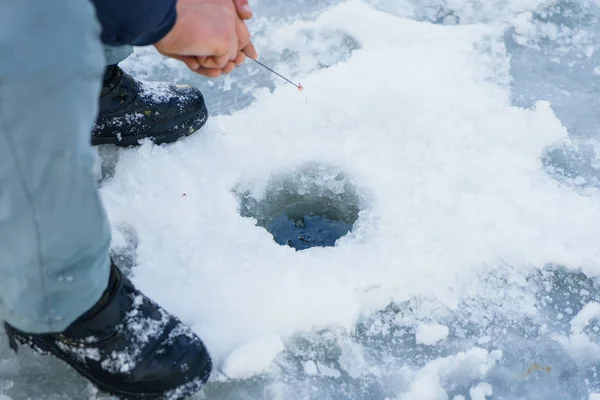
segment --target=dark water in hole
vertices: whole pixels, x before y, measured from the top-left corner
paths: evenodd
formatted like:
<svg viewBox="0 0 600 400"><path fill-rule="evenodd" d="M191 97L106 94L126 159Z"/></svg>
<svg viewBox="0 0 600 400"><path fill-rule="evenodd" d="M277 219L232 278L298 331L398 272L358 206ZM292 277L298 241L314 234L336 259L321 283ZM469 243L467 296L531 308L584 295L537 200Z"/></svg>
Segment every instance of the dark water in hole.
<svg viewBox="0 0 600 400"><path fill-rule="evenodd" d="M256 219L256 225L267 230L278 244L302 250L314 247L326 247L335 246L336 241L350 232L354 224L358 220L360 211L365 205L357 189L343 171L334 166L315 163L300 165L294 172L271 177L263 196L255 197L247 190L237 190L236 194L240 203L240 216Z"/></svg>
<svg viewBox="0 0 600 400"><path fill-rule="evenodd" d="M319 215L310 214L294 218L284 212L265 228L273 235L275 241L281 245L286 245L294 248L297 250L303 250L314 247L329 247L334 246L337 240L347 234L351 229L351 225L341 221L332 219Z"/></svg>

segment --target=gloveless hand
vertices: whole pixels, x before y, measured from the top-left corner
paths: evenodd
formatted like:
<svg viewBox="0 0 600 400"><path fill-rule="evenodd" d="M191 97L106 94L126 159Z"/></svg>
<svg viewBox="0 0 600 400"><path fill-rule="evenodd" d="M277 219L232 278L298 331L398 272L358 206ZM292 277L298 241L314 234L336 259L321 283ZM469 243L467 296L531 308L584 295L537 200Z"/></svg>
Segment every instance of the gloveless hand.
<svg viewBox="0 0 600 400"><path fill-rule="evenodd" d="M222 74L231 72L236 65L240 65L246 57L256 58L257 54L253 45L246 25L240 17L247 18L251 17L243 5L248 3L244 0L213 0L178 0L177 5L178 16L175 26L163 39L154 45L161 54L183 61L194 72L210 77L216 77ZM240 16L235 6L240 9Z"/></svg>

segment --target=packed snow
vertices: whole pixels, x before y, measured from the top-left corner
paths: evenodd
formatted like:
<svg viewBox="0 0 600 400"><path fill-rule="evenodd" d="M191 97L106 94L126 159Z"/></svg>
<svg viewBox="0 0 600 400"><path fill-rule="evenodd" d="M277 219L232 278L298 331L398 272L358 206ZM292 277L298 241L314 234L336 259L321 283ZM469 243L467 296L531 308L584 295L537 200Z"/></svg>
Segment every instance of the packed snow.
<svg viewBox="0 0 600 400"><path fill-rule="evenodd" d="M600 7L595 0L300 0L257 0L252 3L256 16L250 25L263 62L304 85L304 93L250 62L230 76L211 81L189 74L183 65L142 48L121 65L140 80L190 83L202 89L213 117L200 132L175 144L127 149L101 148L101 194L113 227L113 254L139 288L193 328L207 344L216 368L200 399L359 399L374 400L597 399L600 392L600 192L600 103L598 83ZM305 198L328 192L350 202L358 217L351 230L333 246L299 251L277 244L256 219L241 212L249 197L262 211L284 206L285 197L272 195L276 181ZM0 399L107 399L66 366L22 348L15 356L0 335Z"/></svg>

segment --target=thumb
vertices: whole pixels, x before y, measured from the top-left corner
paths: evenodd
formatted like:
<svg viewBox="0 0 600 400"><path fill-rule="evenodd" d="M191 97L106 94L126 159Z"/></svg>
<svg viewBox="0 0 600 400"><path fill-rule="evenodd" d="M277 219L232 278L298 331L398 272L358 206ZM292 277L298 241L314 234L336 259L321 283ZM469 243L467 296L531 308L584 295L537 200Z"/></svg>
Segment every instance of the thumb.
<svg viewBox="0 0 600 400"><path fill-rule="evenodd" d="M251 19L253 15L253 14L247 0L233 0L238 14L241 19L246 20Z"/></svg>

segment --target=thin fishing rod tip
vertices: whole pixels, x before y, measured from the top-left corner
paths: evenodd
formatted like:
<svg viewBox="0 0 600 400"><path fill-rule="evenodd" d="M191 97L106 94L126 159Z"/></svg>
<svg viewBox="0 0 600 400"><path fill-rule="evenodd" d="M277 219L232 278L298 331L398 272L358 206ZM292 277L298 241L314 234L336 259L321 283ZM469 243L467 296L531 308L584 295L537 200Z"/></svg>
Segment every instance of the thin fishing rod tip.
<svg viewBox="0 0 600 400"><path fill-rule="evenodd" d="M275 71L271 68L262 63L255 59L251 58L252 60L269 71L273 73L286 81L290 84L296 87L299 91L303 91L304 88L303 88L301 84L297 84L279 73Z"/></svg>

